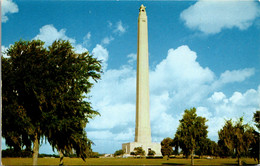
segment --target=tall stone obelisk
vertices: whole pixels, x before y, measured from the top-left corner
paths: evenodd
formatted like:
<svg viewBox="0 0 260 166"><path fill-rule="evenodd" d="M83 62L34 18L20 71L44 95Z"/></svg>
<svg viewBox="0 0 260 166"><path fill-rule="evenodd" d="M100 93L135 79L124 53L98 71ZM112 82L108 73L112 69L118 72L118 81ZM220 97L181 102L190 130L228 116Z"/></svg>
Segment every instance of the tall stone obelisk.
<svg viewBox="0 0 260 166"><path fill-rule="evenodd" d="M146 10L142 4L139 10L138 24L137 51L137 70L136 93L136 117L135 138L135 142L122 144L122 148L126 154L130 154L134 149L136 147L142 147L145 151L147 156L149 150L152 150L156 152L156 155L161 155L161 147L159 143L152 143L151 138L150 116L149 91L149 69L148 46L148 28Z"/></svg>
<svg viewBox="0 0 260 166"><path fill-rule="evenodd" d="M144 143L145 142L150 143L151 141L150 115L149 102L149 70L148 49L148 36L147 17L145 7L142 5L140 8L138 20L138 35L137 44L138 42L137 49L137 72L136 93L136 119L135 138L135 142L140 142Z"/></svg>

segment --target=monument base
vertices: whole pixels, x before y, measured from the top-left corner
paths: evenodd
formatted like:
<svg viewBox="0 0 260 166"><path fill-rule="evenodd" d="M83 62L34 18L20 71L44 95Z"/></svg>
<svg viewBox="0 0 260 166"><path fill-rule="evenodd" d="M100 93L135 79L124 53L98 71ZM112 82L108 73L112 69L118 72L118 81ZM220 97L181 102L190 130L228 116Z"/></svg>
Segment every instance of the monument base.
<svg viewBox="0 0 260 166"><path fill-rule="evenodd" d="M126 155L130 155L131 152L133 152L135 147L143 147L141 148L145 151L145 155L148 155L148 151L151 150L155 151L155 156L162 156L161 151L161 147L160 143L152 143L154 142L148 143L132 142L130 143L126 143L122 144L122 150L124 151Z"/></svg>

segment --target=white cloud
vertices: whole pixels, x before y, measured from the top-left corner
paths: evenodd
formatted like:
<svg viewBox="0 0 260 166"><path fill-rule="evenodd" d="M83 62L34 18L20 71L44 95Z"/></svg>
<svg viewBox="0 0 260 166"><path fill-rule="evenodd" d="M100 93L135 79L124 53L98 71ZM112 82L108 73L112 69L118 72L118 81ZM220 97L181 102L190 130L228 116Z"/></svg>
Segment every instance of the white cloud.
<svg viewBox="0 0 260 166"><path fill-rule="evenodd" d="M200 0L182 12L180 16L183 21L184 21L186 26L192 29L201 31L206 34L214 34L218 33L223 29L230 29L235 27L241 30L244 30L251 26L256 18L260 16L260 10L258 2L253 0L243 1L238 0L228 1L222 0L218 1L212 0Z"/></svg>
<svg viewBox="0 0 260 166"><path fill-rule="evenodd" d="M214 73L207 68L202 68L196 60L197 56L195 52L191 51L187 46L181 46L175 50L170 49L165 60L164 60L156 66L155 70L150 71L150 86L151 92L150 96L151 106L151 125L153 137L153 141L159 142L166 136L172 137L178 125L178 121L180 118L185 106L180 107L177 103L183 103L184 99L190 106L190 102L197 100L198 96L202 96L206 95L206 85L212 82L214 78ZM118 69L110 69L105 71L100 82L94 86L91 92L93 108L97 109L101 113L101 117L96 117L88 126L91 130L98 129L107 130L113 133L115 126L122 126L122 128L118 134L125 135L124 133L128 130L129 127L134 128L135 120L135 107L136 73L131 66L132 64L128 65L123 65ZM132 60L136 60L136 54L130 54L126 56ZM103 47L99 45L99 50L103 50L101 54L108 56L108 52L104 51ZM205 89L198 92L196 88L201 87L205 86ZM127 141L133 141L130 137ZM193 86L188 86L191 82Z"/></svg>
<svg viewBox="0 0 260 166"><path fill-rule="evenodd" d="M102 64L103 70L106 70L107 66L108 54L109 54L107 50L107 49L102 46L98 44L96 46L92 51L92 53L97 59L102 61Z"/></svg>
<svg viewBox="0 0 260 166"><path fill-rule="evenodd" d="M207 118L205 119L210 119L212 117L212 113L209 111L207 107L199 107L195 110L197 111L197 115L200 116Z"/></svg>
<svg viewBox="0 0 260 166"><path fill-rule="evenodd" d="M127 55L128 60L129 58L128 62L129 64L133 64L133 61L134 63L137 59L137 54L131 53L132 54Z"/></svg>
<svg viewBox="0 0 260 166"><path fill-rule="evenodd" d="M91 92L91 100L93 108L97 110L101 113L101 117L97 117L88 124L87 129L93 131L91 133L88 131L88 135L90 139L93 139L95 143L100 143L99 140L104 138L100 137L105 134L106 142L120 142L120 144L116 146L109 147L114 150L119 150L114 147L121 147L121 143L126 142L134 141L134 135L135 107L135 92L134 90L136 85L135 82L135 71L129 66L125 66L118 69L112 69L106 70L102 76L102 79L96 84L94 86ZM103 144L101 144L96 147L92 147L95 149L102 149Z"/></svg>
<svg viewBox="0 0 260 166"><path fill-rule="evenodd" d="M208 99L209 103L208 103L211 108L213 109L217 116L226 117L237 117L242 116L244 112L247 116L247 120L251 120L250 118L253 114L253 112L260 108L260 104L259 100L260 96L260 87L259 85L257 90L253 89L248 90L244 93L238 92L234 92L231 97L227 98L225 94L222 92L215 93ZM218 102L214 102L212 99L216 98L216 94L221 94L219 93L223 94L223 97L219 98L218 97Z"/></svg>
<svg viewBox="0 0 260 166"><path fill-rule="evenodd" d="M106 23L108 23L108 27L111 29L113 29L112 33L114 34L110 34L110 35L103 38L101 42L101 45L106 45L110 44L114 39L115 41L115 36L116 36L120 35L119 36L125 33L126 31L126 26L123 26L122 22L121 20L117 22L116 25L113 25L113 23L109 21Z"/></svg>
<svg viewBox="0 0 260 166"><path fill-rule="evenodd" d="M251 89L247 90L243 95L241 92L234 92L232 96L231 96L229 100L230 102L230 103L234 104L238 106L248 106L253 105L257 106L257 104L260 108L260 87L259 85L258 90Z"/></svg>
<svg viewBox="0 0 260 166"><path fill-rule="evenodd" d="M1 49L3 57L8 58L9 58L9 55L8 57L6 52L8 48L9 47L2 46L1 45Z"/></svg>
<svg viewBox="0 0 260 166"><path fill-rule="evenodd" d="M242 93L238 92L234 92L234 93L230 99L231 102L236 104L240 104L238 103L242 100L243 96Z"/></svg>
<svg viewBox="0 0 260 166"><path fill-rule="evenodd" d="M208 125L208 137L213 140L216 141L218 140L218 131L224 126L226 118L227 120L228 118L224 116L213 116L207 120L209 121L205 123L207 124L205 125Z"/></svg>
<svg viewBox="0 0 260 166"><path fill-rule="evenodd" d="M253 68L243 68L245 69L231 70L233 71L227 70L223 73L221 73L220 77L214 81L215 82L211 85L212 89L216 89L220 88L225 85L227 84L234 83L242 82L249 78L255 74L255 69Z"/></svg>
<svg viewBox="0 0 260 166"><path fill-rule="evenodd" d="M45 45L49 46L50 45L56 40L62 39L63 40L68 40L72 43L74 44L76 42L75 39L71 38L69 38L66 34L65 35L66 31L65 29L61 29L59 32L53 25L46 25L41 28L40 29L40 33L33 39L39 39L45 42Z"/></svg>
<svg viewBox="0 0 260 166"><path fill-rule="evenodd" d="M2 22L4 22L4 23L8 21L8 17L7 16L8 14L17 13L19 10L17 4L15 3L11 0L4 0L0 3L2 3L1 11L2 17Z"/></svg>
<svg viewBox="0 0 260 166"><path fill-rule="evenodd" d="M157 142L161 142L165 137L172 137L175 130L178 126L178 120L176 116L176 115L171 114L167 113L167 109L168 111L170 107L170 103L172 103L172 99L170 97L168 92L166 91L165 90L162 94L158 95L151 94L150 105L151 105L150 109L151 123L151 128L153 137L153 141Z"/></svg>
<svg viewBox="0 0 260 166"><path fill-rule="evenodd" d="M224 93L222 92L214 92L214 93L208 100L214 103L217 103L224 100L226 97Z"/></svg>
<svg viewBox="0 0 260 166"><path fill-rule="evenodd" d="M105 45L110 44L110 42L114 40L114 37L110 36L111 37L106 37L100 42Z"/></svg>
<svg viewBox="0 0 260 166"><path fill-rule="evenodd" d="M116 28L114 31L114 33L119 33L119 35L120 35L126 32L126 27L123 26L122 21L119 21L118 23L117 21Z"/></svg>
<svg viewBox="0 0 260 166"><path fill-rule="evenodd" d="M190 50L188 46L181 46L176 49L169 49L167 57L161 62L156 66L155 71L152 71L150 75L151 92L155 92L155 93L164 91L168 90L171 95L174 96L176 103L179 103L176 101L191 100L188 102L193 102L200 101L203 96L207 95L208 87L209 89L209 84L213 81L215 76L213 72L208 68L203 68L196 60L197 56L195 52ZM197 89L200 88L200 91Z"/></svg>
<svg viewBox="0 0 260 166"><path fill-rule="evenodd" d="M91 37L91 32L88 32L86 36L85 37L88 41Z"/></svg>
<svg viewBox="0 0 260 166"><path fill-rule="evenodd" d="M223 84L236 82L241 82L245 80L247 78L253 75L254 75L255 71L253 68L247 68L240 70L236 70L230 71L228 70L221 74L219 82Z"/></svg>
<svg viewBox="0 0 260 166"><path fill-rule="evenodd" d="M229 98L222 92L214 92L212 96L208 98L207 102L205 103L206 107L198 107L197 110L197 114L206 117L208 120L207 124L209 133L208 134L209 137L217 139L218 135L218 131L222 128L225 122L225 120L231 119L236 120L240 117L243 116L246 123L251 123L253 116L253 114L255 111L260 109L260 101L259 103L260 95L260 85L259 85L257 90L253 89L249 89L244 93L238 92L234 92Z"/></svg>
<svg viewBox="0 0 260 166"><path fill-rule="evenodd" d="M91 36L91 32L88 32L83 39L83 45L87 47L88 47L92 44L90 44Z"/></svg>
<svg viewBox="0 0 260 166"><path fill-rule="evenodd" d="M107 21L109 29L110 28L112 28L112 24L113 25L111 21Z"/></svg>
<svg viewBox="0 0 260 166"><path fill-rule="evenodd" d="M79 53L88 52L88 49L83 46L80 44L72 44L72 46L73 46L76 53Z"/></svg>
<svg viewBox="0 0 260 166"><path fill-rule="evenodd" d="M65 29L61 29L59 32L53 25L46 25L41 28L40 29L40 33L33 38L35 39L39 39L45 42L45 46L49 46L50 45L56 40L62 39L63 40L69 40L72 45L75 49L76 54L77 53L80 53L88 51L82 44L77 44L75 39L71 38L66 35L66 31Z"/></svg>
<svg viewBox="0 0 260 166"><path fill-rule="evenodd" d="M152 70L150 70L150 114L152 134L152 141L159 142L166 137L173 137L178 126L184 110L193 107L197 107L197 114L208 119L207 124L210 138L217 139L217 131L224 125L225 119L242 116L244 114L246 122L250 121L253 113L259 105L258 98L259 100L260 85L257 91L253 89L248 90L244 93L240 92L235 92L232 96L228 97L225 93L220 90L221 86L215 86L216 82L221 82L221 85L226 85L230 83L238 83L244 81L253 74L254 69L243 69L225 72L218 77L207 67L202 67L197 60L197 54L187 46L181 46L175 49L169 49L168 53L164 59ZM129 61L134 61L136 58L136 54L125 55L129 58L127 65L123 64L117 69L109 69L104 71L102 78L94 87L91 92L91 100L93 108L100 112L101 116L97 117L88 124L87 131L96 131L89 135L89 139L96 138L93 140L97 145L94 149L101 149L108 144L111 149L116 150L121 147L121 143L132 142L134 138L135 118L136 77L136 72ZM101 59L105 55L105 61L107 61L109 56L107 50L100 45L97 45L97 50L100 50L100 55ZM101 143L100 138L101 135L105 135L106 140L101 140L107 143ZM228 79L227 78L230 73L235 77Z"/></svg>

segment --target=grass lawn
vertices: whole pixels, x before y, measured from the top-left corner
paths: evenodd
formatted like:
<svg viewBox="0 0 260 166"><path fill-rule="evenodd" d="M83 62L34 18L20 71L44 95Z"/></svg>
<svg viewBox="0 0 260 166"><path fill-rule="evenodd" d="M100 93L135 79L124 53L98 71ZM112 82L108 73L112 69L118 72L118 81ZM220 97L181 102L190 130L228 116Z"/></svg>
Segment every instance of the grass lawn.
<svg viewBox="0 0 260 166"><path fill-rule="evenodd" d="M190 165L191 161L190 159L168 159L170 160L162 159L138 159L128 158L124 159L120 158L96 158L86 159L86 162L79 158L65 158L64 161L64 165ZM237 163L237 159L195 159L195 165L236 165ZM2 158L2 163L5 165L32 165L32 159L30 158ZM38 165L58 165L59 163L59 158L39 158L38 161ZM253 159L247 158L243 158L242 161L244 164L251 165L255 165L258 163Z"/></svg>

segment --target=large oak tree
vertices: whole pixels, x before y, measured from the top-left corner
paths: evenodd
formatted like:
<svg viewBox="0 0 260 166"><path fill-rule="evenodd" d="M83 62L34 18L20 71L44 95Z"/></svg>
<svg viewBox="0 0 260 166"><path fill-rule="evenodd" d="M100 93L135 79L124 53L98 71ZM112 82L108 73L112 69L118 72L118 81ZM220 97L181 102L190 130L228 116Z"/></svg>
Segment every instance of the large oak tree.
<svg viewBox="0 0 260 166"><path fill-rule="evenodd" d="M10 47L6 52L9 58L2 58L3 86L3 136L6 140L7 145L17 149L22 149L25 145L29 150L33 142L33 164L37 164L37 160L39 149L40 140L47 139L52 146L63 154L70 153L74 150L82 159L86 158L86 153L90 147L91 141L87 139L85 128L89 118L91 118L98 114L91 106L91 104L87 99L89 93L94 81L100 80L101 67L100 62L87 52L80 54L76 54L69 41L55 41L49 48L44 47L44 42L39 40L25 41L21 40Z"/></svg>

